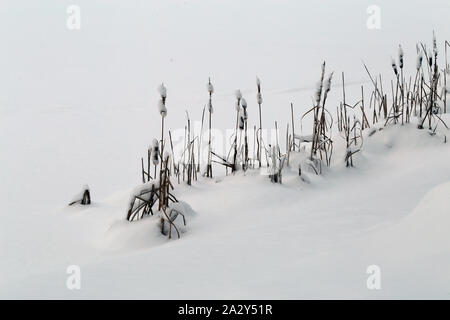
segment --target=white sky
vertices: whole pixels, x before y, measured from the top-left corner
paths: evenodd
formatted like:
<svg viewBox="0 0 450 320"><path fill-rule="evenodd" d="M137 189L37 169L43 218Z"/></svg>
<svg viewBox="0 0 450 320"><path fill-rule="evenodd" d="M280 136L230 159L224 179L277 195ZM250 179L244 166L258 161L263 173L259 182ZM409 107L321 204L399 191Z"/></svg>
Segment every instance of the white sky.
<svg viewBox="0 0 450 320"><path fill-rule="evenodd" d="M450 6L447 0L415 1L338 1L332 0L310 1L265 0L259 1L243 0L184 0L145 1L89 0L68 1L62 0L1 0L0 5L0 36L3 44L0 51L0 106L5 107L61 107L106 106L123 107L152 105L157 97L155 88L162 80L166 83L173 101L187 103L203 103L206 79L211 75L218 95L231 93L236 87L253 89L255 74L260 76L266 89L284 89L309 86L315 83L321 61L325 59L332 70L339 72L343 70L349 73L348 77L357 80L365 77L360 60L364 59L373 68L388 70L390 55L395 55L398 43L402 43L405 49L407 63L417 41L430 41L433 29L437 32L438 40L450 39L449 17ZM66 27L66 8L70 3L81 7L81 31L69 31ZM366 10L371 3L381 7L381 30L369 30L366 26L367 15Z"/></svg>

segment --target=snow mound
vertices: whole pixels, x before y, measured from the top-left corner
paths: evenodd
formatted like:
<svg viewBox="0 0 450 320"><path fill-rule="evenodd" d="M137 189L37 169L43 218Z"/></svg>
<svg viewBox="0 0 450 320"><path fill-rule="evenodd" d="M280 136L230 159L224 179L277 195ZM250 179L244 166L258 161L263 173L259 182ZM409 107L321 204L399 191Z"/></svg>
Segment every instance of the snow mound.
<svg viewBox="0 0 450 320"><path fill-rule="evenodd" d="M116 251L150 248L167 243L168 237L161 234L161 223L160 221L161 215L155 211L155 214L136 221L117 220L113 222L100 242L100 248L106 250ZM195 214L190 205L184 202L178 202L171 205L168 209L169 216L173 209L184 214L186 222L186 227L180 214L175 218L174 222L181 234L186 233L189 228L191 221ZM172 238L177 240L176 233Z"/></svg>
<svg viewBox="0 0 450 320"><path fill-rule="evenodd" d="M444 252L450 254L450 243L449 239L450 221L450 180L449 182L438 185L427 193L412 212L403 219L396 225L382 233L378 234L377 238L386 244L385 248L389 247L393 255L407 257L411 258L417 255L430 257Z"/></svg>

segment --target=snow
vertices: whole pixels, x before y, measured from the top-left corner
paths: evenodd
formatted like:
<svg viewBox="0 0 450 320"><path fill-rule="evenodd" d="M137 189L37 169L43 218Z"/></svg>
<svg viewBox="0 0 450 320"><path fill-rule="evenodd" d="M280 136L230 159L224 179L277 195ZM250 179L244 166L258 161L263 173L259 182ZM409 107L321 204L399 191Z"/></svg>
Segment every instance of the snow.
<svg viewBox="0 0 450 320"><path fill-rule="evenodd" d="M247 107L247 101L244 99L246 98L242 98L241 100L241 104L244 109L248 108Z"/></svg>
<svg viewBox="0 0 450 320"><path fill-rule="evenodd" d="M145 183L143 183L135 187L131 193L130 200L130 205L132 204L135 197L138 196L142 196L143 193L147 193L151 191L154 188L158 188L159 186L159 181L160 180L156 179L155 180L151 180ZM150 197L150 193L145 196ZM145 200L149 200L146 197Z"/></svg>
<svg viewBox="0 0 450 320"><path fill-rule="evenodd" d="M48 248L45 252L28 249L26 260L38 261L39 272L29 273L23 265L14 271L22 277L3 279L0 291L0 297L51 298L337 298L387 298L448 297L448 280L450 276L450 247L447 234L450 223L448 212L450 187L449 148L440 135L430 136L426 130L419 130L413 124L386 128L366 138L363 151L354 156L355 168L345 168L342 156L345 150L339 148L332 167L321 176L303 173L309 184L298 177L295 154L291 155L291 166L283 174L283 184L270 184L268 177L255 171L211 179L203 178L192 187L175 184L175 193L187 215L187 227L179 240L169 240L158 232L159 219L155 216L129 223L123 219L130 191L125 191L97 202L87 208L65 208L40 219L53 221L51 231L45 237L40 230L49 229L37 224L31 233L35 235L33 248ZM83 289L76 293L64 288L64 265L76 262L83 271ZM379 265L382 271L382 290L374 292L365 287L368 265ZM50 238L58 239L58 246L49 244Z"/></svg>
<svg viewBox="0 0 450 320"><path fill-rule="evenodd" d="M235 95L237 100L243 99L242 98L242 94L240 90L239 89L235 91Z"/></svg>
<svg viewBox="0 0 450 320"><path fill-rule="evenodd" d="M158 91L161 97L162 98L166 98L167 96L167 90L165 86L163 85L165 84L160 84L162 85L158 86Z"/></svg>

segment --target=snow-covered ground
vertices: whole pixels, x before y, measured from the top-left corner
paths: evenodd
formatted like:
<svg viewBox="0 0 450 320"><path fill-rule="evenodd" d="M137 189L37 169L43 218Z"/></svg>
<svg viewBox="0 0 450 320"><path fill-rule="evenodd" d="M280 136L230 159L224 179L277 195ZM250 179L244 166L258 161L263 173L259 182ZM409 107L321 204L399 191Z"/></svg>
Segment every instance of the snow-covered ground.
<svg viewBox="0 0 450 320"><path fill-rule="evenodd" d="M309 182L301 181L294 167L285 172L282 185L270 183L267 177L255 171L211 180L203 178L192 186L176 186L176 195L195 211L187 216L188 227L180 240L169 240L159 233L157 216L130 223L123 220L131 190L125 190L95 201L92 206L62 208L21 221L26 237L19 242L7 244L1 251L7 253L2 262L3 277L0 294L5 298L331 298L450 298L450 268L449 216L450 168L448 164L450 149L440 136L431 137L425 130L419 131L413 125L385 129L366 138L364 151L355 157L356 168L344 168L341 156L322 176L308 175ZM80 265L82 272L82 289L73 291L66 289L66 267L73 264ZM381 290L368 290L366 267L377 264L381 271Z"/></svg>
<svg viewBox="0 0 450 320"><path fill-rule="evenodd" d="M218 172L213 180L202 178L191 186L175 185L175 195L188 205L187 228L180 240L169 240L159 233L156 216L133 223L124 220L131 191L140 181L140 158L160 130L156 86L163 81L168 88L168 129L184 128L186 109L197 121L207 100L205 85L210 76L215 86L213 124L218 129L234 128L234 90L240 88L249 103L249 121L256 124L255 75L261 77L263 88L263 126L269 128L278 120L282 134L290 117L289 102L295 103L296 130L300 131L300 115L309 108L322 61L327 60L327 70L337 72L328 103L332 111L340 98L340 71L346 71L348 99L354 103L360 98L360 85L371 88L361 62L362 58L373 72L390 79L390 54L395 55L400 42L404 48L406 68L414 69L416 41L430 41L434 29L440 43L449 38L448 19L450 11L447 1L431 0L432 14L422 14L424 4L419 1L380 1L382 29L369 31L366 26L368 1L324 1L301 5L299 1L193 1L163 1L78 1L82 11L82 30L66 30L66 8L72 1L49 2L38 6L32 1L10 1L0 4L0 35L7 45L0 52L0 241L0 298L412 298L450 298L450 147L443 143L443 129L434 137L412 125L390 127L365 138L363 151L355 155L355 168L345 168L343 161L343 140L337 136L332 166L320 176L309 174L307 183L298 177L295 156L283 177L283 184L273 184L256 170L225 177ZM86 182L91 188L93 205L66 207L68 203ZM69 290L66 286L68 265L81 266L81 290ZM368 290L366 269L374 264L381 269L381 290ZM303 124L303 134L310 134L308 121Z"/></svg>

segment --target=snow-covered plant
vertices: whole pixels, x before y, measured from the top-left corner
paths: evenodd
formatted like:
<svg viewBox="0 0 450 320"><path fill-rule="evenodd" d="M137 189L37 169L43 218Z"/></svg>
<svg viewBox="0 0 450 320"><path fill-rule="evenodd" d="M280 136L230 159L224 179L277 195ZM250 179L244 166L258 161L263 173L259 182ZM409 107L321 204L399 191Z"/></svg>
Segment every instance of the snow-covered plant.
<svg viewBox="0 0 450 320"><path fill-rule="evenodd" d="M259 105L262 104L263 101L261 91L261 83L259 78L257 76L256 80L257 88L257 92L256 96L257 102Z"/></svg>
<svg viewBox="0 0 450 320"><path fill-rule="evenodd" d="M420 69L422 65L423 59L423 55L422 51L419 51L418 55L417 56L416 69L417 71L420 70Z"/></svg>
<svg viewBox="0 0 450 320"><path fill-rule="evenodd" d="M436 59L438 54L437 42L435 34L433 34L433 53L435 57Z"/></svg>
<svg viewBox="0 0 450 320"><path fill-rule="evenodd" d="M262 153L261 155L262 147L262 121L261 106L263 101L262 97L261 88L261 82L259 78L257 76L256 81L257 89L257 93L256 97L259 109L259 134L257 142L258 144L258 148L257 157L259 164L260 169L262 165Z"/></svg>
<svg viewBox="0 0 450 320"><path fill-rule="evenodd" d="M245 127L245 114L244 110L241 110L239 117L239 130L243 131Z"/></svg>
<svg viewBox="0 0 450 320"><path fill-rule="evenodd" d="M167 114L166 102L167 94L167 90L163 83L158 87L158 91L160 95L161 99L159 100L158 107L160 113L162 117L165 117Z"/></svg>
<svg viewBox="0 0 450 320"><path fill-rule="evenodd" d="M325 76L325 61L321 67L321 76L316 88L314 105L312 109L303 114L302 119L308 114L312 112L313 114L313 129L311 143L310 160L315 162L317 154L320 159L325 159L327 165L330 165L332 150L332 141L328 135L331 129L332 119L327 119L327 117L332 117L325 107L328 93L331 88L331 84L333 73L330 74L326 80L324 80Z"/></svg>
<svg viewBox="0 0 450 320"><path fill-rule="evenodd" d="M245 121L247 121L248 116L247 109L247 103L245 99L243 97L241 101L242 109L242 113Z"/></svg>
<svg viewBox="0 0 450 320"><path fill-rule="evenodd" d="M160 115L164 118L167 114L167 109L163 100L162 99L158 101L158 108Z"/></svg>
<svg viewBox="0 0 450 320"><path fill-rule="evenodd" d="M212 152L211 141L211 129L212 131L211 123L213 110L212 103L212 95L214 91L214 88L212 84L210 79L208 79L207 90L209 94L208 106L209 114L209 131L208 136L209 134L208 143L208 161L206 175L207 177L212 178L212 155L211 150Z"/></svg>
<svg viewBox="0 0 450 320"><path fill-rule="evenodd" d="M398 71L396 63L394 59L395 58L391 58L391 65L395 75L398 76Z"/></svg>
<svg viewBox="0 0 450 320"><path fill-rule="evenodd" d="M238 88L235 92L235 93L236 98L239 102L241 98L242 100L242 94L240 90Z"/></svg>
<svg viewBox="0 0 450 320"><path fill-rule="evenodd" d="M317 82L315 95L316 105L318 107L320 103L323 88L323 84L325 72L325 62L324 62L321 67L321 77L319 81Z"/></svg>
<svg viewBox="0 0 450 320"><path fill-rule="evenodd" d="M271 182L276 183L282 183L282 170L285 162L286 156L287 155L280 155L280 150L278 145L272 146L269 145L269 147L268 154L269 152L268 158L270 159L268 171Z"/></svg>
<svg viewBox="0 0 450 320"><path fill-rule="evenodd" d="M210 113L213 113L212 101L211 99L212 95L214 92L214 88L209 78L207 86L207 90L209 94L210 100L209 98L208 109Z"/></svg>
<svg viewBox="0 0 450 320"><path fill-rule="evenodd" d="M236 127L234 140L233 147L234 151L232 164L231 169L232 172L235 172L237 169L238 146L238 142L237 138L238 132L237 132L240 127L240 114L242 94L240 90L239 89L235 91L236 103L235 105L236 109Z"/></svg>
<svg viewBox="0 0 450 320"><path fill-rule="evenodd" d="M325 83L324 94L325 95L324 98L326 100L328 92L329 92L331 88L331 84L333 75L333 72L331 72Z"/></svg>
<svg viewBox="0 0 450 320"><path fill-rule="evenodd" d="M162 156L164 153L164 148L165 144L164 139L164 120L167 114L166 102L167 96L167 90L163 83L158 87L158 91L161 99L159 103L159 110L161 117L161 133L160 152L159 152ZM160 164L160 191L162 188L162 184L161 186L162 181L163 169L163 162L165 161L161 161ZM160 209L164 204L161 195L159 199L160 200L159 205ZM155 179L156 177L156 172L155 174Z"/></svg>
<svg viewBox="0 0 450 320"><path fill-rule="evenodd" d="M240 103L242 107L239 114L239 129L244 132L244 134L243 155L241 156L243 163L243 168L245 171L248 167L249 160L248 157L249 152L248 141L248 134L247 130L248 126L247 122L248 118L247 107L247 102L245 98L241 98Z"/></svg>
<svg viewBox="0 0 450 320"><path fill-rule="evenodd" d="M160 148L159 141L156 139L154 139L152 143L152 145L150 151L151 160L154 166L154 177L156 180L157 174L157 166L159 165L160 153ZM150 181L150 166L149 164L147 173L149 177L148 181L149 179Z"/></svg>
<svg viewBox="0 0 450 320"><path fill-rule="evenodd" d="M167 90L163 83L162 84L158 86L158 93L160 94L161 98L165 99L167 96Z"/></svg>
<svg viewBox="0 0 450 320"><path fill-rule="evenodd" d="M210 78L207 85L207 90L209 93L210 94L214 93L214 88L210 80Z"/></svg>

